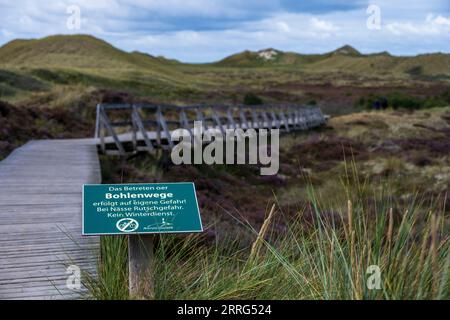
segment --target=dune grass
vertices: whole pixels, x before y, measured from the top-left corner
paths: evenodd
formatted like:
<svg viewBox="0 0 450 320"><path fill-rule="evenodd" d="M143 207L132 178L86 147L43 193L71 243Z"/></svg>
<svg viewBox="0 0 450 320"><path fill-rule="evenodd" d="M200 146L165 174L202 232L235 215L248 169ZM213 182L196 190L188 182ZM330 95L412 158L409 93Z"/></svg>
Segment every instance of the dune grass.
<svg viewBox="0 0 450 320"><path fill-rule="evenodd" d="M446 299L450 298L448 273L450 256L448 224L444 199L436 199L431 203L424 201L416 194L406 201L397 204L390 196L386 186L375 189L372 184L357 179L358 174L349 174L342 181L342 194L334 199L322 199L311 185L307 189L309 203L293 217L285 217L275 203L259 231L246 222L236 218L237 223L244 224L255 240L251 246L243 250L236 239L213 243L206 241L204 236L191 234L187 236L159 235L155 251L155 265L154 274L156 299ZM97 279L92 278L86 283L94 299L128 299L127 276L127 242L124 236L102 238L102 258ZM274 219L282 219L287 229L281 232L272 227Z"/></svg>

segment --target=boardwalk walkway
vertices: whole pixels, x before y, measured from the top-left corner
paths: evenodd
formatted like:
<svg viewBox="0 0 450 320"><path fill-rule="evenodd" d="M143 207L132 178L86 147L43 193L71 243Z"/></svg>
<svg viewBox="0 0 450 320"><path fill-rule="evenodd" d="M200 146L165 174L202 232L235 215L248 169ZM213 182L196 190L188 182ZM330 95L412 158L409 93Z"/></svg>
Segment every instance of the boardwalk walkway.
<svg viewBox="0 0 450 320"><path fill-rule="evenodd" d="M226 129L252 129L256 130L267 129L278 129L284 132L289 132L299 130L309 130L324 125L327 119L318 107L305 107L294 105L228 106L219 105L201 106L184 106L141 104L98 104L97 112L95 136L102 152L106 154L124 156L129 153L147 151L151 153L157 149L171 150L175 145L170 138L173 131L182 128L188 130L192 137L194 123L199 120L204 131L209 130L219 131L224 135Z"/></svg>
<svg viewBox="0 0 450 320"><path fill-rule="evenodd" d="M8 157L0 162L0 299L56 299L79 298L84 291L69 290L66 285L66 266L72 264L78 265L83 270L95 272L96 258L98 251L98 237L81 237L81 192L83 183L100 183L101 177L96 145L93 139L81 139L79 140L43 140L31 141L16 150Z"/></svg>

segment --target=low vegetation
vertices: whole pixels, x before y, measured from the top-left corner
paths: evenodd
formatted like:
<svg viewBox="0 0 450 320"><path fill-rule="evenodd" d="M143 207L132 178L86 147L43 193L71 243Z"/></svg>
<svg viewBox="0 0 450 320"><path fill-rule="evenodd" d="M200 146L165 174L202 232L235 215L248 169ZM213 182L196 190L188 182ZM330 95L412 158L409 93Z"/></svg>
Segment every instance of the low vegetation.
<svg viewBox="0 0 450 320"><path fill-rule="evenodd" d="M371 95L367 98L361 97L358 101L356 105L358 108L362 108L370 110L375 108L377 102L381 104L384 99L386 106L395 110L399 109L412 110L425 109L429 109L437 107L444 107L450 105L450 91L447 91L440 94L432 96L424 97L419 97L405 93L399 92L394 92L388 93L384 96L376 95Z"/></svg>
<svg viewBox="0 0 450 320"><path fill-rule="evenodd" d="M383 53L366 55L347 45L329 53L308 55L271 49L254 52L248 51L236 54L214 63L198 64L188 64L139 52L124 52L99 39L84 35L54 36L33 40L15 40L0 47L0 99L12 103L27 103L42 95L50 97L63 88L87 94L93 90L106 90L125 91L140 99L156 102L189 104L194 103L255 103L255 99L248 99L249 92L266 103L307 103L314 100L328 114L342 114L352 112L363 106L371 106L371 100L379 96L393 95L391 101L394 108L407 108L442 106L440 97L438 102L433 97L439 97L449 91L450 59L448 54L431 54L412 57L398 57Z"/></svg>
<svg viewBox="0 0 450 320"><path fill-rule="evenodd" d="M236 218L236 223L242 223L254 240L251 246L240 249L239 240L230 238L226 241L206 243L203 235L177 236L160 235L158 239L155 254L154 278L156 299L448 299L450 291L448 273L450 258L449 254L448 223L442 201L438 197L432 204L422 200L419 194L410 198L407 206L399 207L385 190L367 190L365 182L359 180L356 172L345 177L342 187L342 196L350 198L347 203L335 203L322 199L312 187L308 187L308 198L312 216L306 214L307 209L300 210L293 216L286 217L280 207L274 205L258 233L249 222ZM128 299L127 274L126 237L102 238L103 260L99 267L100 277L96 280L91 279L87 283L94 298L103 299ZM278 214L287 226L282 233L274 231L273 220ZM367 202L362 195L373 192L372 202ZM335 209L343 207L347 210Z"/></svg>
<svg viewBox="0 0 450 320"><path fill-rule="evenodd" d="M162 235L157 238L155 274L155 299L448 299L450 292L448 274L449 254L449 213L450 157L450 111L448 107L410 113L394 111L357 113L331 119L327 128L310 133L282 136L281 169L277 176L259 177L257 168L249 166L164 166L145 156L122 161L103 158L104 182L196 181L203 220L207 228L202 235L178 236ZM124 237L103 238L103 250L122 253L110 256L100 264L100 279L88 283L95 298L128 299L126 241ZM380 270L380 283L374 276Z"/></svg>
<svg viewBox="0 0 450 320"><path fill-rule="evenodd" d="M78 102L76 105L72 105L72 109L68 109L60 105L58 107L42 106L36 107L32 105L25 105L17 106L0 100L0 160L7 156L11 151L32 139L73 138L79 138L92 135L92 131L94 126L95 113L87 114L88 110L85 103L89 103L72 91L63 93L61 95L53 97L53 101L46 105L65 103L74 94ZM90 98L84 97L88 100Z"/></svg>

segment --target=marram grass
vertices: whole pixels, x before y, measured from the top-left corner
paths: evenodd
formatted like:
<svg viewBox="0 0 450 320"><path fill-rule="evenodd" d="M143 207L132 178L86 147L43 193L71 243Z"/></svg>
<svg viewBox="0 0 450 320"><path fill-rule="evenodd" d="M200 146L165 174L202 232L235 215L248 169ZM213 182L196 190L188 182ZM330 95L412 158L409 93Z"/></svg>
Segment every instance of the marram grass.
<svg viewBox="0 0 450 320"><path fill-rule="evenodd" d="M236 240L231 240L207 245L201 235L178 236L160 235L155 251L155 264L154 275L155 299L449 299L449 227L445 208L438 199L431 205L426 205L417 195L402 205L396 204L381 192L368 202L364 197L370 192L368 184L348 181L343 185L343 195L348 201L321 199L312 188L308 188L310 218L306 220L305 209L292 218L286 219L287 228L285 232L277 233L270 227L272 220L283 213L274 206L259 232L247 224L247 230L254 235L255 242L243 251ZM99 267L99 277L90 277L86 283L93 299L128 299L126 237L102 237L102 257ZM324 214L334 208L339 208L334 210L333 218Z"/></svg>

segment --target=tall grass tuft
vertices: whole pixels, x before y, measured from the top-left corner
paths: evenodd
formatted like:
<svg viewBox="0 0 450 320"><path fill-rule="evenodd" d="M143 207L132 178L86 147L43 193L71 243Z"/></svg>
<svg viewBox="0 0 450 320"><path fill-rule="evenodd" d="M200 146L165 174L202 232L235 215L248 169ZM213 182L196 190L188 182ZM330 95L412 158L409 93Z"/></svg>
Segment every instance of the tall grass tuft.
<svg viewBox="0 0 450 320"><path fill-rule="evenodd" d="M86 275L84 283L93 298L101 300L124 300L129 298L128 289L128 269L127 240L126 236L102 236L100 243L100 249L101 253L97 273L96 275Z"/></svg>
<svg viewBox="0 0 450 320"><path fill-rule="evenodd" d="M161 235L155 247L155 299L446 299L450 298L448 270L449 266L449 226L445 208L437 198L431 203L427 202L418 195L411 196L409 200L394 201L382 186L373 187L370 183L358 181L357 174L343 178L342 193L334 199L322 199L312 186L308 188L309 202L305 210L290 218L285 216L286 232L270 231L276 209L274 205L259 232L248 225L248 231L254 235L255 242L245 250L239 250L238 240L231 240L208 245L200 235L191 235L184 237L172 235ZM126 244L122 237L112 238L102 238L102 259L99 269L99 278L91 283L91 295L98 299L127 299Z"/></svg>

